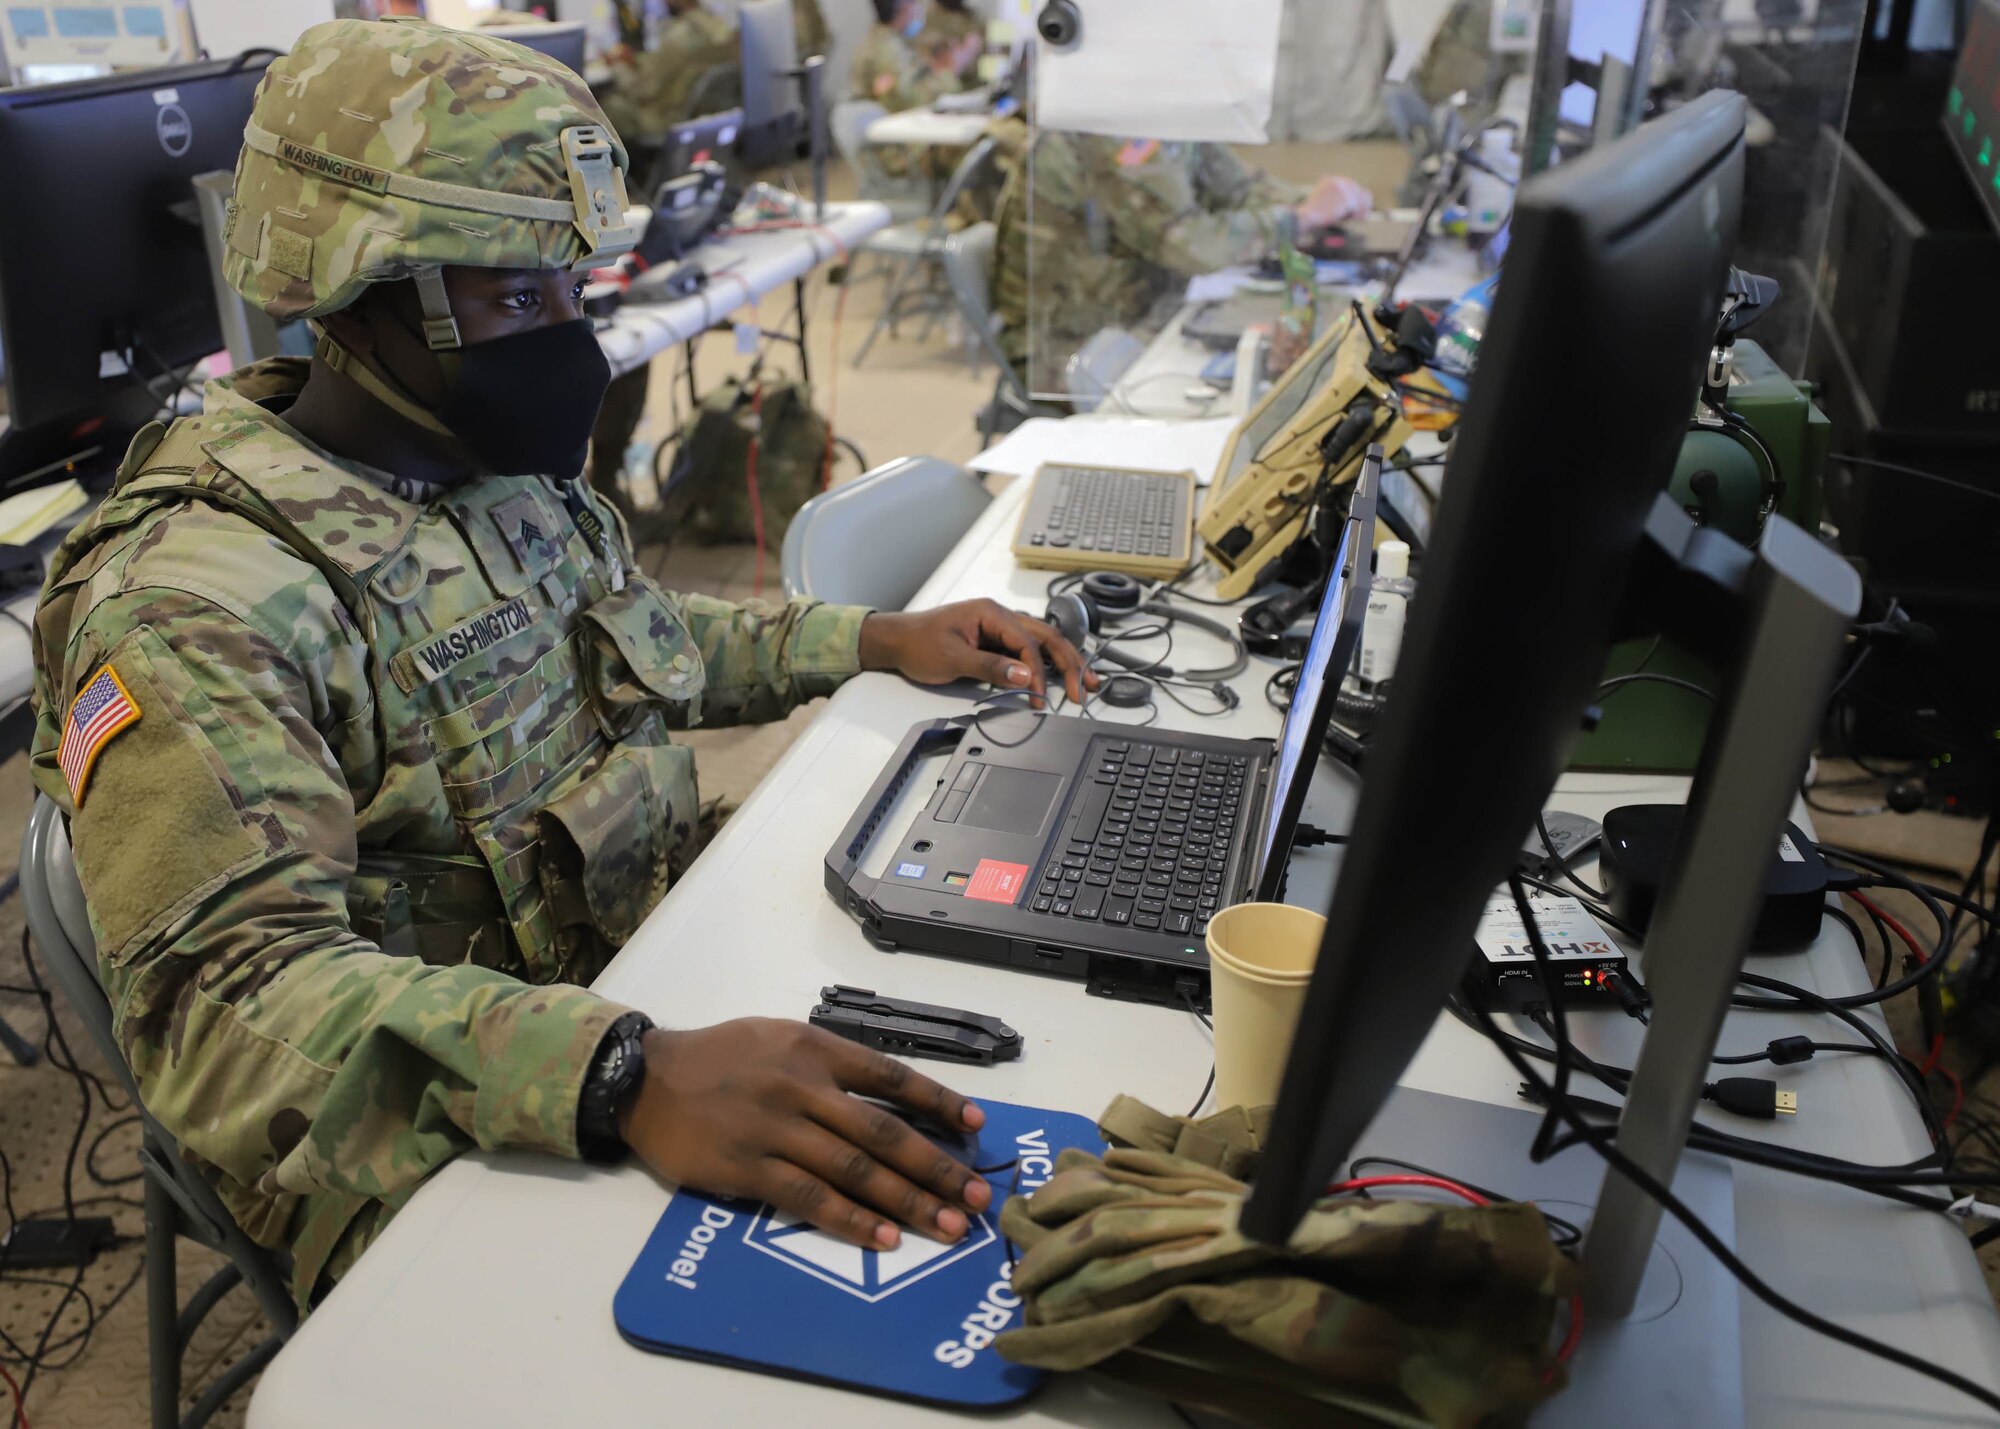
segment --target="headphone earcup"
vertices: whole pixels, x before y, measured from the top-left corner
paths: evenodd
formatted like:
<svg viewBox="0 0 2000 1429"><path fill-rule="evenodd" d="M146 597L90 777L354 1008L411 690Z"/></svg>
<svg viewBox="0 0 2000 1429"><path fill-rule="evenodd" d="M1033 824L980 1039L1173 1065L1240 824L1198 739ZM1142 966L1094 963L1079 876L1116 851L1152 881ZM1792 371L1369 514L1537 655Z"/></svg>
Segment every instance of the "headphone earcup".
<svg viewBox="0 0 2000 1429"><path fill-rule="evenodd" d="M1098 627L1095 609L1085 597L1074 591L1051 596L1044 620L1081 650L1085 646L1088 636L1096 631Z"/></svg>

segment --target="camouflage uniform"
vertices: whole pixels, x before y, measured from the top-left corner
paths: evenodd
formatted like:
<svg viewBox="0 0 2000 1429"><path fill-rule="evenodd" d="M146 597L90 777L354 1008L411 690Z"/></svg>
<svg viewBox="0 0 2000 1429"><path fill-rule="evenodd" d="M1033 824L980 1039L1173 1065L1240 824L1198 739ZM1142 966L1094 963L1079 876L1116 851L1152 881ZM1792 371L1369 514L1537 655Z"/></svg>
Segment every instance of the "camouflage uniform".
<svg viewBox="0 0 2000 1429"><path fill-rule="evenodd" d="M1271 1428L1421 1423L1460 1429L1515 1423L1564 1384L1562 1365L1550 1353L1559 1306L1575 1292L1576 1267L1555 1247L1541 1213L1533 1205L1500 1203L1480 1207L1328 1197L1316 1202L1281 1248L1249 1242L1236 1227L1270 1111L1234 1108L1194 1123L1120 1097L1099 1124L1112 1148L1102 1158L1064 1149L1047 1184L1003 1207L1002 1230L1021 1251L1011 1280L1025 1303L1024 1324L997 1337L996 1348L1011 1361L1058 1370L1093 1368L1147 1391Z"/></svg>
<svg viewBox="0 0 2000 1429"><path fill-rule="evenodd" d="M1164 300L1178 301L1187 277L1258 259L1274 250L1280 217L1305 199L1304 191L1246 167L1224 145L1117 139L1043 129L1028 162L1028 124L1019 118L999 120L987 131L999 140L997 160L1005 175L998 205L993 297L1003 350L1036 391L1059 390L1063 365L1074 350L1104 326L1140 324Z"/></svg>
<svg viewBox="0 0 2000 1429"><path fill-rule="evenodd" d="M471 1146L575 1153L578 1088L607 1027L624 1009L584 990L692 857L698 815L693 756L667 730L777 718L855 672L862 610L800 602L774 611L667 593L636 573L618 516L579 483L582 508L607 529L592 543L550 478L482 476L439 488L328 456L282 417L309 370L301 359L272 359L210 384L202 414L140 434L107 501L56 553L36 620L34 781L67 815L118 1035L146 1101L258 1243L292 1251L299 1302L347 1266L431 1172ZM514 45L425 25L339 21L312 29L263 81L231 203L229 278L278 316L332 312L366 282L401 276L457 242L465 261L562 269L598 250L575 207L585 196L547 157L571 124L599 122L580 81ZM73 700L110 671L138 712L77 778L62 749ZM468 196L475 178L518 212L560 193L567 218L479 213ZM420 179L416 200L381 187ZM279 159L257 147L280 125Z"/></svg>
<svg viewBox="0 0 2000 1429"><path fill-rule="evenodd" d="M617 129L634 143L658 145L670 126L695 116L696 88L714 70L735 70L740 90L740 51L737 28L729 19L697 6L670 18L651 49L616 66L617 86L604 96L603 109ZM701 108L726 108L738 100L727 94L728 103L702 104Z"/></svg>
<svg viewBox="0 0 2000 1429"><path fill-rule="evenodd" d="M916 42L927 58L952 47L969 35L978 36L983 40L986 31L985 20L976 12L949 9L935 0L930 1L923 30ZM971 82L977 82L976 72L964 76Z"/></svg>
<svg viewBox="0 0 2000 1429"><path fill-rule="evenodd" d="M933 70L907 39L892 26L878 24L872 27L853 58L851 71L854 96L879 102L890 113L926 106L939 97L960 88L957 77Z"/></svg>
<svg viewBox="0 0 2000 1429"><path fill-rule="evenodd" d="M831 48L830 32L818 0L794 0L795 44L797 55L802 60L809 57L829 55Z"/></svg>

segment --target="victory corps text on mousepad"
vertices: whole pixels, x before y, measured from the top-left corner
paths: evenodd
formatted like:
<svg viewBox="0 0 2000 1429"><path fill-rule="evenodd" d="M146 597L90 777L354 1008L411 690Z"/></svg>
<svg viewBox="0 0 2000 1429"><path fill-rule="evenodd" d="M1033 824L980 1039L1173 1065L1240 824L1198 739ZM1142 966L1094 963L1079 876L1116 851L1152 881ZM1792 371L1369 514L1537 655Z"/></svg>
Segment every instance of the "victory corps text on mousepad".
<svg viewBox="0 0 2000 1429"><path fill-rule="evenodd" d="M1010 1195L1030 1193L1053 1174L1056 1153L1069 1146L1101 1154L1105 1146L1093 1123L1081 1116L980 1100L987 1119L974 1147L946 1148L984 1171L995 1199L957 1244L944 1245L905 1231L895 1252L864 1251L762 1205L678 1191L613 1300L616 1326L630 1342L649 1350L942 1405L992 1407L1015 1403L1040 1386L1043 1371L1008 1363L991 1346L996 1335L1019 1322L1021 1302L1010 1286L1011 1256L999 1229L999 1213Z"/></svg>

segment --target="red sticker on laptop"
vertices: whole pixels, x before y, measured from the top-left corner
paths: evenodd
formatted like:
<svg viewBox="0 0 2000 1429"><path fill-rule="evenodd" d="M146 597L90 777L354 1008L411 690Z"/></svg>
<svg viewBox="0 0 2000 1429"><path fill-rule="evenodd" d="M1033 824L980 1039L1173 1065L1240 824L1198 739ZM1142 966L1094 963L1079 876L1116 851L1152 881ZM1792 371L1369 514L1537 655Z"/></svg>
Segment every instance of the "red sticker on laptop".
<svg viewBox="0 0 2000 1429"><path fill-rule="evenodd" d="M1016 902L1025 887L1030 866L987 859L982 859L975 868L962 896L969 898L1011 905Z"/></svg>

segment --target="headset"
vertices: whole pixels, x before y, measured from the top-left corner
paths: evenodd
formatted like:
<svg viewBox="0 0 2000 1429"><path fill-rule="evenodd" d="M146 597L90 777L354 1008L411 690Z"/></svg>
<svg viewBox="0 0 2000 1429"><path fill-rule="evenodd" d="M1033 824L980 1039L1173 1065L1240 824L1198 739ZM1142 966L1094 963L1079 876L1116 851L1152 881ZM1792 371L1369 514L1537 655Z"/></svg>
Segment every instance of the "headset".
<svg viewBox="0 0 2000 1429"><path fill-rule="evenodd" d="M1110 706L1127 709L1151 708L1155 691L1196 714L1213 718L1238 708L1241 699L1226 682L1248 667L1248 652L1235 633L1219 621L1171 605L1157 583L1150 590L1137 579L1119 572L1097 571L1059 578L1051 584L1045 621L1085 653L1087 663L1118 665L1127 673L1108 675L1097 697ZM1205 669L1177 669L1165 661L1171 653L1171 628L1178 624L1198 629L1228 643L1233 655L1227 664ZM1169 649L1156 657L1136 655L1117 648L1120 642L1166 635ZM1174 693L1175 687L1203 692L1218 703L1212 711L1195 707ZM1129 621L1135 628L1113 631Z"/></svg>

